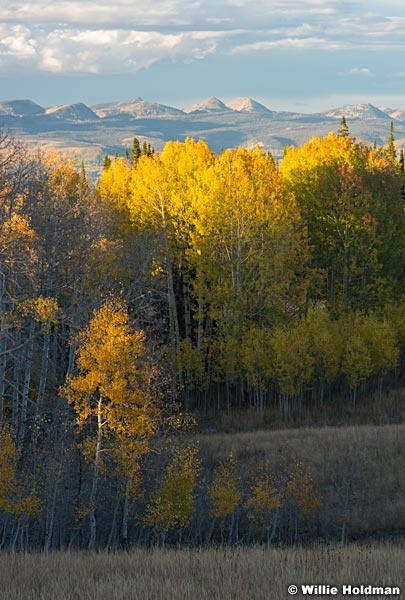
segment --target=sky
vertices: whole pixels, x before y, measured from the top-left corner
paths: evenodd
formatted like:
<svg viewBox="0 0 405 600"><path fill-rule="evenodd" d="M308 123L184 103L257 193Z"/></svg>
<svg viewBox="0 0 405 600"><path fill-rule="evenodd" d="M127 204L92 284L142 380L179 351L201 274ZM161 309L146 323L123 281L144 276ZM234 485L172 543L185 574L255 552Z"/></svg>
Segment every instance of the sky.
<svg viewBox="0 0 405 600"><path fill-rule="evenodd" d="M241 96L254 98L272 109L315 112L348 104L369 102L378 106L405 109L405 2L401 0L200 0L0 0L0 100L27 98L46 106L82 101L89 105L138 97L182 108L189 106L209 96L216 96L226 102Z"/></svg>

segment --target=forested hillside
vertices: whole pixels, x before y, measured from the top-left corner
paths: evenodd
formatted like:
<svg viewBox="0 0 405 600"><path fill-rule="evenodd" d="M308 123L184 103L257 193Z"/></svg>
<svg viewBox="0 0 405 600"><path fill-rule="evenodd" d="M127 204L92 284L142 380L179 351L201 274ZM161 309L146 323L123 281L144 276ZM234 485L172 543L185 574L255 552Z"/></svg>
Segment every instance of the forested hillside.
<svg viewBox="0 0 405 600"><path fill-rule="evenodd" d="M0 142L0 548L111 547L151 541L221 542L295 540L302 534L346 537L347 513L336 526L315 512L325 505L309 461L297 460L297 451L258 470L253 481L231 453L208 460L191 433L202 417L236 409L261 415L275 407L284 418L316 405L332 411L337 399L346 398L355 409L358 400L400 384L405 356L405 195L403 155L397 160L393 146L369 148L342 131L313 139L299 148L287 148L280 164L259 148L227 150L216 156L203 141L168 142L161 154L135 140L132 152L124 159L107 160L99 180L93 186L84 169L54 155L33 154L3 133ZM349 468L336 495L345 494L357 476ZM332 515L335 499L328 504Z"/></svg>

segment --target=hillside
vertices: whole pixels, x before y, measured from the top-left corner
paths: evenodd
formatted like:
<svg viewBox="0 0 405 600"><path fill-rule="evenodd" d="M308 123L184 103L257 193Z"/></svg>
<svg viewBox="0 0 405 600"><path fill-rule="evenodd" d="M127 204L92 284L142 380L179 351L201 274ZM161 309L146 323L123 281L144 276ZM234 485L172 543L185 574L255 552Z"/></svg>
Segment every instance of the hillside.
<svg viewBox="0 0 405 600"><path fill-rule="evenodd" d="M89 168L101 164L104 154L123 154L130 146L134 136L160 150L168 140L176 139L181 141L188 137L206 140L216 153L223 148L231 148L239 146L254 147L258 144L278 158L282 157L285 146L299 146L314 135L322 136L338 129L340 117L345 115L351 135L370 144L384 145L388 140L390 119L394 121L397 148L404 147L405 131L405 111L400 108L378 108L370 104L349 105L317 113L293 113L273 110L251 98L239 98L225 103L213 96L183 110L137 97L131 100L111 102L88 107L80 102L64 106L44 108L29 100L7 100L0 103L0 125L33 147L49 147L50 143L67 148L82 148L82 157L89 161ZM99 158L94 162L95 153Z"/></svg>

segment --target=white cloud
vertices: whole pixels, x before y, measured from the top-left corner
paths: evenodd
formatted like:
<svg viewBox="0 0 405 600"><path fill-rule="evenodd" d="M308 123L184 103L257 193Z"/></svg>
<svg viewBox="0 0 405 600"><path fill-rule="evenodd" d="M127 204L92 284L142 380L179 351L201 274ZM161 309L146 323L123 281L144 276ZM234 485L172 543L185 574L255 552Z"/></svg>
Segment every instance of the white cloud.
<svg viewBox="0 0 405 600"><path fill-rule="evenodd" d="M350 69L349 73L352 75L369 76L373 75L372 74L371 72L368 68L362 67L355 67L351 69Z"/></svg>
<svg viewBox="0 0 405 600"><path fill-rule="evenodd" d="M35 42L30 38L31 32L26 28L12 26L8 29L3 27L0 31L3 35L0 44L0 69L4 72L6 59L13 59L14 64L23 62L39 70L54 72L120 73L132 73L140 69L146 68L161 58L187 58L198 60L215 51L217 46L217 38L222 36L220 31L217 36L212 32L190 32L167 34L156 32L99 29L95 30L63 29L59 28L47 33L42 31Z"/></svg>
<svg viewBox="0 0 405 600"><path fill-rule="evenodd" d="M331 41L327 39L314 37L302 38L298 37L288 38L289 37L276 40L258 42L250 44L243 44L235 47L232 51L233 54L249 53L259 51L268 51L276 49L293 50L342 50L350 47L349 43Z"/></svg>
<svg viewBox="0 0 405 600"><path fill-rule="evenodd" d="M405 5L394 0L386 0L383 5L376 0L365 2L325 0L153 0L52 0L13 0L13 2L2 2L0 8L0 71L10 73L24 69L58 72L77 72L130 73L165 59L187 61L202 59L211 54L235 55L255 52L329 50L404 50ZM352 75L367 75L363 67L356 67Z"/></svg>

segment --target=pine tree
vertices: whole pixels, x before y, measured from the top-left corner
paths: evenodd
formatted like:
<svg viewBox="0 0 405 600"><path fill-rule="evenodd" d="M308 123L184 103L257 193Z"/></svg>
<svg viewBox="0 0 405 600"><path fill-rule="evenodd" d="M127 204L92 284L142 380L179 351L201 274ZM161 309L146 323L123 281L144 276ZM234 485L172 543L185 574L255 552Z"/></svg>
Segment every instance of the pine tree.
<svg viewBox="0 0 405 600"><path fill-rule="evenodd" d="M110 157L106 154L104 157L103 168L104 170L108 170L111 165L111 161Z"/></svg>
<svg viewBox="0 0 405 600"><path fill-rule="evenodd" d="M137 163L139 159L142 154L142 152L139 140L136 136L133 140L132 153L132 163L134 167Z"/></svg>
<svg viewBox="0 0 405 600"><path fill-rule="evenodd" d="M387 151L388 155L392 160L396 160L396 150L394 142L395 141L394 132L394 125L393 120L391 120L390 125L390 129L388 141Z"/></svg>
<svg viewBox="0 0 405 600"><path fill-rule="evenodd" d="M404 152L402 148L400 151L400 157L399 161L400 167L401 172L404 172L405 168Z"/></svg>
<svg viewBox="0 0 405 600"><path fill-rule="evenodd" d="M349 137L349 129L344 115L342 115L339 128L338 131L338 136L341 137Z"/></svg>

